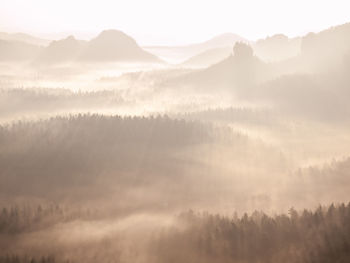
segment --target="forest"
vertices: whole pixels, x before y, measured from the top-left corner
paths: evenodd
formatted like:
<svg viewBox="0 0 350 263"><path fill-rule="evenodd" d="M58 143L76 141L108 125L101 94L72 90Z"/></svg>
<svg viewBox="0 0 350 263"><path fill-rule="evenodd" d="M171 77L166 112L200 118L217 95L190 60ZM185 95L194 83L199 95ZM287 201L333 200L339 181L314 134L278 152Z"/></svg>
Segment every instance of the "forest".
<svg viewBox="0 0 350 263"><path fill-rule="evenodd" d="M207 212L195 212L191 210L178 214L175 219L176 225L163 226L159 229L153 229L147 236L130 243L125 239L120 237L133 230L138 225L131 225L131 229L115 231L104 236L98 241L89 241L83 245L89 248L89 253L83 253L66 248L60 242L58 249L57 244L45 244L45 249L39 247L35 248L36 254L29 256L21 251L20 246L25 244L17 241L15 237L28 235L48 229L58 223L68 224L77 220L93 220L100 217L99 213L88 211L70 212L56 205L32 207L22 207L14 206L2 209L0 216L0 239L2 243L4 238L11 241L6 244L7 252L1 252L0 259L3 263L38 262L74 262L78 261L93 262L104 260L110 262L138 261L167 262L210 262L214 260L218 262L335 262L348 262L350 258L350 203L337 205L321 206L312 211L306 209L298 211L291 207L286 214L278 214L270 216L261 211L255 211L250 214L245 213L239 217L236 212L229 215L212 214ZM67 254L72 257L67 259Z"/></svg>

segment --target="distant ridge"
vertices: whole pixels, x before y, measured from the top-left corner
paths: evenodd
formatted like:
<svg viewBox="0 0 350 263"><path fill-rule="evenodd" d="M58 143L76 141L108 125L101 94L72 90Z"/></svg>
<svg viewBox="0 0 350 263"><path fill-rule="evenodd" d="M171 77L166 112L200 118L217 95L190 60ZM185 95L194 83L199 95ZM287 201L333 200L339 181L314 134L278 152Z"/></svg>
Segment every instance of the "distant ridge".
<svg viewBox="0 0 350 263"><path fill-rule="evenodd" d="M145 51L137 44L135 40L121 31L117 30L106 30L101 32L97 37L89 41L86 48L79 57L79 60L92 61L127 61L134 62L132 61L149 62L162 62L156 56L149 53Z"/></svg>
<svg viewBox="0 0 350 263"><path fill-rule="evenodd" d="M0 40L14 41L18 41L23 42L27 44L35 45L40 46L47 46L51 41L51 40L39 38L28 34L22 33L12 33L0 32Z"/></svg>
<svg viewBox="0 0 350 263"><path fill-rule="evenodd" d="M212 90L214 86L215 89L230 90L235 90L236 93L244 92L257 83L261 82L265 76L269 76L269 66L257 57L255 56L252 47L245 43L237 42L233 48L230 55L229 55L224 59L215 64L203 69L195 70L171 81L170 85L188 84L189 85L204 90Z"/></svg>
<svg viewBox="0 0 350 263"><path fill-rule="evenodd" d="M96 37L89 41L77 40L74 36L70 36L64 39L53 41L45 48L42 51L35 61L35 63L53 64L57 63L74 62L84 62L88 63L103 62L110 62L155 63L162 63L162 61L154 55L150 54L139 47L135 40L121 31L117 30L107 30L102 32Z"/></svg>
<svg viewBox="0 0 350 263"><path fill-rule="evenodd" d="M262 59L269 62L275 62L280 61L294 57L300 54L301 48L302 37L289 38L282 34L278 34L262 39L257 40L253 45L253 48L256 55Z"/></svg>
<svg viewBox="0 0 350 263"><path fill-rule="evenodd" d="M32 61L40 63L55 63L80 61L81 62L132 62L163 63L162 59L169 59L171 63L182 66L197 67L207 67L226 58L226 53L238 42L250 44L256 56L266 62L282 62L286 60L294 60L293 64L299 62L295 59L304 60L307 67L321 66L326 59L333 63L339 62L343 55L350 52L350 22L315 33L309 33L302 37L290 38L282 34L278 34L253 42L233 33L226 33L212 38L204 42L190 45L169 47L165 46L154 46L141 48L133 38L118 30L105 30L93 39L89 41L77 40L72 36L56 41L38 38L22 33L6 33L0 32L0 61Z"/></svg>
<svg viewBox="0 0 350 263"><path fill-rule="evenodd" d="M181 46L145 46L144 49L160 57L167 59L172 60L172 57L167 55L170 53L174 53L180 58L181 62L185 61L191 58L211 49L215 49L233 47L235 43L239 42L250 43L250 41L236 34L232 33L225 33L214 37L204 42L200 43Z"/></svg>
<svg viewBox="0 0 350 263"><path fill-rule="evenodd" d="M219 48L215 48L207 50L201 53L190 58L181 64L181 66L190 67L195 67L193 68L200 67L207 67L213 64L215 64L226 58L231 54L232 54L232 47L223 47Z"/></svg>
<svg viewBox="0 0 350 263"><path fill-rule="evenodd" d="M73 60L77 58L87 44L88 42L75 39L72 35L64 39L50 42L50 45L43 50L37 59L37 62L46 63L56 63L69 61Z"/></svg>

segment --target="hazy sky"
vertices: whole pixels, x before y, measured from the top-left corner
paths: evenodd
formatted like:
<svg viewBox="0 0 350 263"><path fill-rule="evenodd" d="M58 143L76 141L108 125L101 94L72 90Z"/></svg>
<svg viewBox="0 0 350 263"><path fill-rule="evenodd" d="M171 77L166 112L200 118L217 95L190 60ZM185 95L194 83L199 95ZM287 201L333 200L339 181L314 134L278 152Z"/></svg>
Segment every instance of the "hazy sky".
<svg viewBox="0 0 350 263"><path fill-rule="evenodd" d="M16 32L20 31L48 37L61 37L69 33L74 33L77 37L86 38L93 36L101 30L113 28L119 29L136 38L140 44L177 44L203 41L215 35L227 32L233 32L253 40L277 33L284 33L290 36L303 34L309 31L318 31L334 25L350 22L350 0L244 0L144 0L15 0L0 0L0 31Z"/></svg>

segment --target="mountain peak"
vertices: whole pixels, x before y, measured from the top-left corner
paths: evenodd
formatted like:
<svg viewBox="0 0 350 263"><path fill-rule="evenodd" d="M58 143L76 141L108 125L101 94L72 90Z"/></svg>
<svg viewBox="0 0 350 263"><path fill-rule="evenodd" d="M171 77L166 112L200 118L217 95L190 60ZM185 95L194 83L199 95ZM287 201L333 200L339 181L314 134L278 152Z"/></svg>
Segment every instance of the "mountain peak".
<svg viewBox="0 0 350 263"><path fill-rule="evenodd" d="M119 35L121 34L127 36L123 31L115 29L105 29L107 30L103 30L98 36L114 35L119 34Z"/></svg>
<svg viewBox="0 0 350 263"><path fill-rule="evenodd" d="M253 50L250 45L241 42L237 42L234 46L233 49L234 57L237 59L242 60L247 59L251 59L253 56Z"/></svg>
<svg viewBox="0 0 350 263"><path fill-rule="evenodd" d="M113 29L108 29L110 30L105 30L103 31L94 39L92 41L96 40L101 41L110 41L114 42L119 41L127 41L132 42L136 44L136 41L132 38L123 32L119 30Z"/></svg>
<svg viewBox="0 0 350 263"><path fill-rule="evenodd" d="M76 41L76 38L72 35L68 36L65 40L70 41Z"/></svg>
<svg viewBox="0 0 350 263"><path fill-rule="evenodd" d="M95 38L88 42L87 49L81 54L80 59L84 60L97 61L146 61L159 62L158 58L140 48L137 43L134 39L123 32L119 30L111 29L103 31Z"/></svg>
<svg viewBox="0 0 350 263"><path fill-rule="evenodd" d="M48 48L68 48L73 46L75 47L81 44L79 43L81 42L83 42L78 40L72 35L69 36L63 39L57 40L52 41L49 45Z"/></svg>

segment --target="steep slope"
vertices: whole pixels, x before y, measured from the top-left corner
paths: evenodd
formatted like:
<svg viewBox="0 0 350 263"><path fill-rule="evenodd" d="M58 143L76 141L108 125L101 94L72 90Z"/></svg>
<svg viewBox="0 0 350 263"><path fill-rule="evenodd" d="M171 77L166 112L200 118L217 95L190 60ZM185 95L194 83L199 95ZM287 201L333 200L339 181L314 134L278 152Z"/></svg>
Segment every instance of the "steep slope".
<svg viewBox="0 0 350 263"><path fill-rule="evenodd" d="M350 55L350 23L349 23L330 28L317 33L310 33L300 39L300 51L297 56L275 63L276 70L281 70L290 74L298 73L299 74L313 74L326 73L334 70L343 64L347 60Z"/></svg>
<svg viewBox="0 0 350 263"><path fill-rule="evenodd" d="M293 38L289 38L282 34L278 34L273 36L265 38L266 39L261 39L254 43L253 48L256 55L263 60L268 61L274 62L283 60L294 57L300 54L301 48L301 38L299 37Z"/></svg>
<svg viewBox="0 0 350 263"><path fill-rule="evenodd" d="M207 50L199 54L192 57L181 64L181 66L190 67L207 67L216 63L217 63L226 58L232 53L232 48L230 47L224 47L222 48L215 48Z"/></svg>
<svg viewBox="0 0 350 263"><path fill-rule="evenodd" d="M304 61L311 63L310 66L329 66L334 65L338 63L342 63L343 57L350 54L350 23L341 25L337 26L320 32L316 34L314 33L310 33L304 37L303 37L301 45L301 54Z"/></svg>
<svg viewBox="0 0 350 263"><path fill-rule="evenodd" d="M70 36L65 39L60 40L51 42L49 46L43 50L35 62L42 63L48 63L50 64L61 63L75 60L87 45L86 41L77 40L72 36Z"/></svg>
<svg viewBox="0 0 350 263"><path fill-rule="evenodd" d="M248 91L251 86L261 82L271 77L270 67L255 56L254 56L252 48L248 45L243 43L236 43L236 44L233 50L234 55L231 55L225 59L205 69L195 71L182 76L171 83L174 85L189 85L204 90L212 91L225 90L231 90L241 94Z"/></svg>

